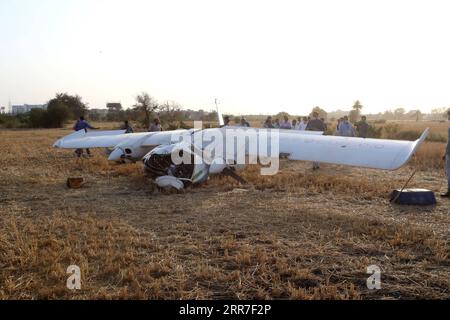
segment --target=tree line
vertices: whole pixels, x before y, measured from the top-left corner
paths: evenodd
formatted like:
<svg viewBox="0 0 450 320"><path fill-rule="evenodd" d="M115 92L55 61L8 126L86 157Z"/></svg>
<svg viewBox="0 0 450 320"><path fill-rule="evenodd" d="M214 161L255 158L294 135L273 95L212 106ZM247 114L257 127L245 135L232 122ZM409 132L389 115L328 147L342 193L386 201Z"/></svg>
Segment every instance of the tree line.
<svg viewBox="0 0 450 320"><path fill-rule="evenodd" d="M46 110L40 109L33 109L28 114L14 115L0 114L0 126L8 128L61 128L69 121L84 116L93 121L101 121L120 122L126 120L136 122L146 129L155 117L159 118L165 129L170 130L180 128L187 128L185 121L197 121L212 122L217 120L217 115L215 111L210 112L202 110L195 111L191 110L185 110L182 105L172 101L160 102L145 91L135 97L135 104L130 108L124 110L120 103L112 103L107 105L108 109L105 116L94 111L89 110L87 105L79 95L71 95L67 93L57 93L55 97L48 102ZM362 115L363 105L358 99L353 105L350 111L337 111L328 113L321 107L314 107L311 113L318 112L319 117L331 121L335 121L345 115L349 116L349 122L357 123ZM406 112L404 108L399 108L374 115L368 115L370 119L379 121L394 120L422 120L425 115L418 110ZM442 114L446 113L446 108L432 110L431 118L440 121ZM275 116L281 119L285 116L291 117L287 112L281 112ZM246 116L247 120L259 120L263 116ZM226 115L238 122L241 117Z"/></svg>

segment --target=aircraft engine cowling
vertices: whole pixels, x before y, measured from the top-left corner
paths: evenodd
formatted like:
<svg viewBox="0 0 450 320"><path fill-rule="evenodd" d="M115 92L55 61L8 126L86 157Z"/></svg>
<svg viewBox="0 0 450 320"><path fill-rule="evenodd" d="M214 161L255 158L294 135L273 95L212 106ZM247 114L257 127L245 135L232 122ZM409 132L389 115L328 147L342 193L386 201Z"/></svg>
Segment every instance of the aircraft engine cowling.
<svg viewBox="0 0 450 320"><path fill-rule="evenodd" d="M181 186L187 187L187 186L205 181L208 177L208 170L206 164L199 160L198 156L194 154L192 146L181 144L174 144L157 147L145 156L143 161L145 166L146 173L154 180L156 184L162 188L171 188L180 189ZM175 164L172 158L172 154L178 154L182 158L187 154L191 160L187 163ZM197 162L195 160L197 156Z"/></svg>

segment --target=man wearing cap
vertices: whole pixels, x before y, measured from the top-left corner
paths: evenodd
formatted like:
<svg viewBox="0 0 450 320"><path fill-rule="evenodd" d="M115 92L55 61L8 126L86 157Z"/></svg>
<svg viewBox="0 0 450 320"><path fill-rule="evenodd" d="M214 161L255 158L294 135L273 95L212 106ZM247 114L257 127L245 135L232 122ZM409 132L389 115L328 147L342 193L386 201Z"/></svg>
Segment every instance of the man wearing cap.
<svg viewBox="0 0 450 320"><path fill-rule="evenodd" d="M448 189L447 193L440 195L443 197L450 198L450 126L448 129L448 142L446 150L446 155L445 153L444 159L446 163L446 171L448 182ZM450 108L447 113L448 120L450 123Z"/></svg>

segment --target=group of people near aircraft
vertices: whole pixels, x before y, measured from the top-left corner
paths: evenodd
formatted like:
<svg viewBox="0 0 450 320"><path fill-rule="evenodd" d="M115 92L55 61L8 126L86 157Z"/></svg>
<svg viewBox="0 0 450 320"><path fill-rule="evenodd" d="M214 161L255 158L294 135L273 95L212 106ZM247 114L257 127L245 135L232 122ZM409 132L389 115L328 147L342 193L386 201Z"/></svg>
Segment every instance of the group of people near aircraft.
<svg viewBox="0 0 450 320"><path fill-rule="evenodd" d="M279 129L295 130L306 131L320 131L327 132L328 130L327 124L324 118L320 118L318 113L313 113L312 117L299 117L291 121L286 115L282 121L278 119L274 120L270 115L263 124L263 128L272 129L272 128ZM369 127L366 116L362 116L360 121L354 125L349 121L349 117L346 116L339 119L336 128L335 135L338 136L355 137L368 138L370 125Z"/></svg>

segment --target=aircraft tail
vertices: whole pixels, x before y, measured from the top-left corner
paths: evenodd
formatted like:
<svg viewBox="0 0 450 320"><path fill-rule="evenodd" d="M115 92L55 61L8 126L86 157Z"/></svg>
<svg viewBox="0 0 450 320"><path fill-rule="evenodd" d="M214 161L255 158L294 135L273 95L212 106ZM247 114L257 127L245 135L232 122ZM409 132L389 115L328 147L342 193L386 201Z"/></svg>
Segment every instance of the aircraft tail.
<svg viewBox="0 0 450 320"><path fill-rule="evenodd" d="M219 126L222 127L224 126L224 122L223 115L219 107L219 105L217 101L217 100L216 98L215 105L216 103L217 114L218 118Z"/></svg>

